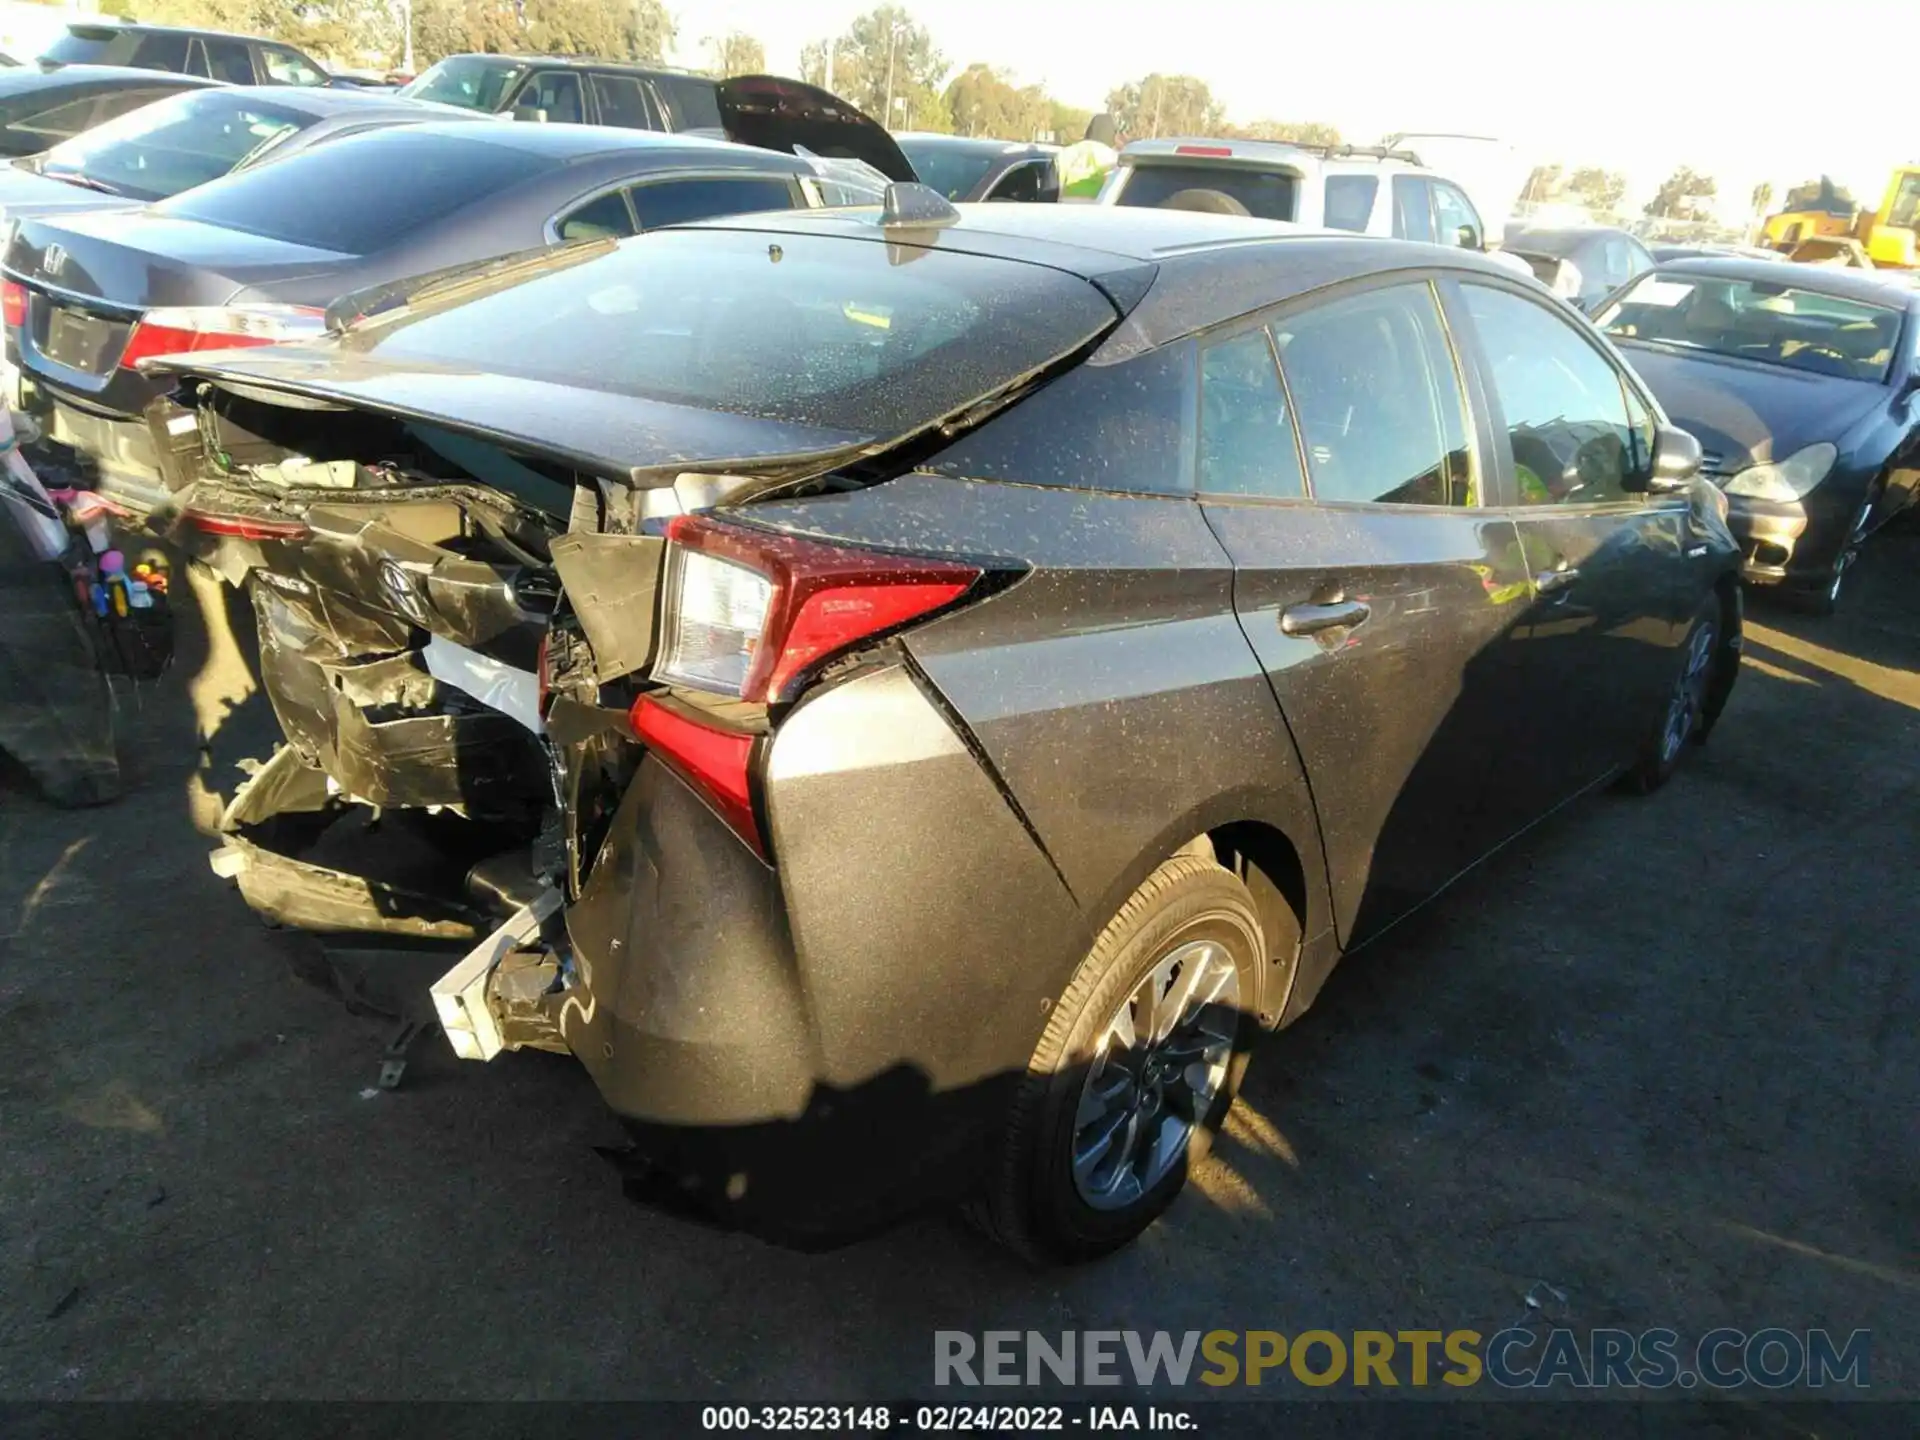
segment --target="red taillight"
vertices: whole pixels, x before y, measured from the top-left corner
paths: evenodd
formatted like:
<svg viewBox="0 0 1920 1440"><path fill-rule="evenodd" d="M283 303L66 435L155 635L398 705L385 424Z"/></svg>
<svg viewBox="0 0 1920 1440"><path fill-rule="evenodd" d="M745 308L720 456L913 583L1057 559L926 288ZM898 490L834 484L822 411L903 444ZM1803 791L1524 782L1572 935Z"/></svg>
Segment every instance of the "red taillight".
<svg viewBox="0 0 1920 1440"><path fill-rule="evenodd" d="M298 540L307 538L311 532L304 522L218 513L190 508L182 513L182 518L196 529L208 534L250 540Z"/></svg>
<svg viewBox="0 0 1920 1440"><path fill-rule="evenodd" d="M120 360L121 368L131 368L142 359L202 350L251 347L273 344L273 340L259 336L231 335L139 322L133 329Z"/></svg>
<svg viewBox="0 0 1920 1440"><path fill-rule="evenodd" d="M703 515L677 516L667 533L681 552L669 567L674 583L668 594L662 657L654 677L716 690L734 690L747 701L770 703L791 699L808 672L849 647L936 611L964 595L982 576L979 566L849 548L731 524ZM696 574L688 555L719 563L714 573L731 572L734 583Z"/></svg>
<svg viewBox="0 0 1920 1440"><path fill-rule="evenodd" d="M628 717L635 735L700 794L755 853L766 859L766 849L753 808L749 776L754 734L726 729L699 719L650 695L636 701Z"/></svg>
<svg viewBox="0 0 1920 1440"><path fill-rule="evenodd" d="M27 301L26 288L16 281L9 280L0 284L0 318L8 328L18 328L25 324Z"/></svg>
<svg viewBox="0 0 1920 1440"><path fill-rule="evenodd" d="M1173 152L1179 155L1210 157L1230 157L1235 153L1230 146L1178 145Z"/></svg>
<svg viewBox="0 0 1920 1440"><path fill-rule="evenodd" d="M314 337L324 332L324 311L307 306L262 303L207 307L164 307L150 310L134 324L118 364L123 368L133 368L140 360L200 351L255 347Z"/></svg>

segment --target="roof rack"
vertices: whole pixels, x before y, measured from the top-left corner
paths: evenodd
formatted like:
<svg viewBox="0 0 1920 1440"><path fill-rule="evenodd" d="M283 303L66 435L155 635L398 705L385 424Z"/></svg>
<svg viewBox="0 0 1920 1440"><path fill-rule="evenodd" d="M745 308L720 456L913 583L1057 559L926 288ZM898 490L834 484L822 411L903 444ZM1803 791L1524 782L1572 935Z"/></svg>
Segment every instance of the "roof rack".
<svg viewBox="0 0 1920 1440"><path fill-rule="evenodd" d="M1330 159L1367 158L1398 161L1418 165L1422 163L1419 156L1411 150L1379 146L1361 146L1343 143L1331 145L1302 142L1280 142L1292 144L1295 148Z"/></svg>

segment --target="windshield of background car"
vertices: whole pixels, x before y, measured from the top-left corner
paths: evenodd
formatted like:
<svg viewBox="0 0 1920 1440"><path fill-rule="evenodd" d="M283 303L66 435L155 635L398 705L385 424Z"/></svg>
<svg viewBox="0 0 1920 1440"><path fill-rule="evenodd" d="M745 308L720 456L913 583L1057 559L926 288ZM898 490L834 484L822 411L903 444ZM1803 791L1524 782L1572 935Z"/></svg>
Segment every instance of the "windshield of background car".
<svg viewBox="0 0 1920 1440"><path fill-rule="evenodd" d="M982 179L998 158L998 148L977 148L902 139L899 144L921 182L956 200L966 196Z"/></svg>
<svg viewBox="0 0 1920 1440"><path fill-rule="evenodd" d="M319 145L266 166L214 183L155 207L156 213L185 218L293 244L358 256L375 253L403 240L426 225L491 197L559 163L508 145L490 144L396 127ZM341 198L358 194L379 195L379 203L349 203Z"/></svg>
<svg viewBox="0 0 1920 1440"><path fill-rule="evenodd" d="M79 177L120 194L147 201L162 200L226 175L240 165L260 157L315 120L312 115L209 88L175 95L75 136L48 151L39 164L41 172L53 178Z"/></svg>
<svg viewBox="0 0 1920 1440"><path fill-rule="evenodd" d="M1297 177L1287 173L1238 167L1150 163L1131 164L1132 174L1118 194L1117 204L1128 207L1159 208L1176 196L1191 190L1219 192L1238 202L1247 215L1270 220L1292 221L1296 213Z"/></svg>
<svg viewBox="0 0 1920 1440"><path fill-rule="evenodd" d="M402 95L491 113L500 109L513 86L526 67L519 63L478 56L461 56L441 60L398 91Z"/></svg>
<svg viewBox="0 0 1920 1440"><path fill-rule="evenodd" d="M1889 224L1896 227L1920 230L1920 170L1906 175L1900 182L1889 211Z"/></svg>
<svg viewBox="0 0 1920 1440"><path fill-rule="evenodd" d="M695 228L646 234L606 254L466 300L370 323L350 333L346 345L385 364L452 367L829 429L895 437L910 433L1080 348L1117 321L1113 307L1093 285L1058 270L944 250L802 234Z"/></svg>
<svg viewBox="0 0 1920 1440"><path fill-rule="evenodd" d="M1784 282L1758 282L1663 271L1650 273L1605 308L1596 321L1609 336L1738 357L1824 375L1871 381L1886 379L1903 320L1900 310L1801 289Z"/></svg>

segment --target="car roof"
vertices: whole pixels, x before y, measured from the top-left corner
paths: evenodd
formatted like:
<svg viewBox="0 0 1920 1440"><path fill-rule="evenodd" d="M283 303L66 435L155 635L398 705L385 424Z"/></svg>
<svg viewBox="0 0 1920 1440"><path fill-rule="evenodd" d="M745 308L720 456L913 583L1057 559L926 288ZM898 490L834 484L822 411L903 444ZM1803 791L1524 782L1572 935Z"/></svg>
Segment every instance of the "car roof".
<svg viewBox="0 0 1920 1440"><path fill-rule="evenodd" d="M109 16L86 16L68 20L66 27L69 32L83 35L88 30L100 30L148 33L181 34L191 36L210 36L297 48L265 37L204 26L176 26L124 20Z"/></svg>
<svg viewBox="0 0 1920 1440"><path fill-rule="evenodd" d="M211 87L220 83L207 78L137 67L79 64L54 64L43 68L31 65L0 69L0 95L28 94L43 89L57 89L72 85L90 83L104 86L118 81L127 85L177 85L182 89Z"/></svg>
<svg viewBox="0 0 1920 1440"><path fill-rule="evenodd" d="M1526 227L1513 231L1509 240L1505 242L1508 248L1517 248L1524 241L1540 244L1577 244L1589 239L1605 237L1633 238L1629 232L1619 227L1595 225L1580 226Z"/></svg>
<svg viewBox="0 0 1920 1440"><path fill-rule="evenodd" d="M778 151L685 133L654 132L565 123L525 124L490 121L478 114L465 119L427 121L375 130L364 136L347 136L332 144L359 144L369 140L409 146L445 141L513 149L570 166L597 161L619 161L637 175L651 169L718 167L730 170L749 168L765 173L804 175L815 173L810 161ZM414 103L387 98L388 109L416 108Z"/></svg>
<svg viewBox="0 0 1920 1440"><path fill-rule="evenodd" d="M1416 155L1409 151L1342 145L1327 146L1304 143L1198 136L1173 136L1129 142L1120 152L1120 162L1194 161L1255 167L1264 165L1307 173L1334 165L1360 161L1367 169L1423 170Z"/></svg>
<svg viewBox="0 0 1920 1440"><path fill-rule="evenodd" d="M933 132L894 132L895 141L904 145L910 143L940 149L947 149L983 154L1025 154L1042 148L1033 142L1010 141L989 137L958 136Z"/></svg>
<svg viewBox="0 0 1920 1440"><path fill-rule="evenodd" d="M565 56L547 55L503 54L488 52L461 52L441 57L441 60L472 59L519 64L532 64L560 68L587 68L625 73L674 76L712 81L711 77L702 75L695 71L661 64L652 64L574 55Z"/></svg>
<svg viewBox="0 0 1920 1440"><path fill-rule="evenodd" d="M1803 264L1795 265L1737 256L1718 256L1709 258L1686 258L1663 262L1656 272L1662 275L1684 274L1701 277L1779 285L1863 303L1920 309L1920 294L1905 282L1870 271L1849 268Z"/></svg>
<svg viewBox="0 0 1920 1440"><path fill-rule="evenodd" d="M277 107L316 116L326 116L340 113L411 112L450 118L435 123L454 123L448 113L457 108L398 96L392 93L347 87L272 85L221 86L223 93L251 101L267 101ZM487 117L475 114L474 119L485 121Z"/></svg>
<svg viewBox="0 0 1920 1440"><path fill-rule="evenodd" d="M901 227L900 238L908 244L1041 265L1107 283L1130 271L1152 285L1105 351L1115 359L1351 278L1397 270L1452 269L1514 282L1514 273L1477 252L1250 218L1141 207L979 203L954 206L958 218L940 227ZM886 239L874 207L764 213L711 219L685 228L726 229L790 234L821 233L871 241Z"/></svg>

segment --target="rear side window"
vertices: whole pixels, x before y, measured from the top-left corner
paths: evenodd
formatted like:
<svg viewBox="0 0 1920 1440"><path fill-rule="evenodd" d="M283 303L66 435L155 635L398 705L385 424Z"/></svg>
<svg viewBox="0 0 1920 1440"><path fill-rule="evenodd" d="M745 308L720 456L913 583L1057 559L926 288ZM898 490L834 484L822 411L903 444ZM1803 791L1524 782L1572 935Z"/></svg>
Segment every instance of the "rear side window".
<svg viewBox="0 0 1920 1440"><path fill-rule="evenodd" d="M1471 469L1460 380L1433 291L1426 283L1398 285L1338 299L1291 316L1271 328L1306 450L1313 494L1317 500L1449 505L1473 504Z"/></svg>
<svg viewBox="0 0 1920 1440"><path fill-rule="evenodd" d="M138 43L133 49L133 63L136 67L186 72L190 37L179 34L150 33L138 37Z"/></svg>
<svg viewBox="0 0 1920 1440"><path fill-rule="evenodd" d="M1627 489L1645 433L1641 416L1630 415L1622 380L1611 364L1558 312L1506 291L1468 282L1461 287L1487 360L1509 436L1520 503L1528 505L1613 503L1635 498Z"/></svg>
<svg viewBox="0 0 1920 1440"><path fill-rule="evenodd" d="M592 200L572 211L558 221L555 228L558 238L564 242L626 237L635 233L624 195L616 191Z"/></svg>
<svg viewBox="0 0 1920 1440"><path fill-rule="evenodd" d="M325 85L327 77L297 52L287 47L272 45L261 45L260 54L271 83L304 86Z"/></svg>
<svg viewBox="0 0 1920 1440"><path fill-rule="evenodd" d="M945 475L1074 488L1181 494L1192 491L1194 352L1184 341L1111 366L1080 365L937 455L921 468Z"/></svg>
<svg viewBox="0 0 1920 1440"><path fill-rule="evenodd" d="M1271 220L1292 221L1296 214L1298 180L1292 174L1235 167L1152 163L1135 165L1116 202L1125 207L1162 208L1177 200L1182 208L1213 208L1224 213L1243 214ZM1215 196L1224 196L1230 204L1220 205Z"/></svg>
<svg viewBox="0 0 1920 1440"><path fill-rule="evenodd" d="M237 84L253 84L255 79L251 56L244 42L207 37L201 41L206 59L205 73L217 80Z"/></svg>
<svg viewBox="0 0 1920 1440"><path fill-rule="evenodd" d="M1000 202L1033 203L1039 202L1045 189L1050 161L1029 161L1012 168L995 183L987 199Z"/></svg>
<svg viewBox="0 0 1920 1440"><path fill-rule="evenodd" d="M1422 176L1396 175L1392 180L1395 238L1429 242L1434 240L1431 200L1428 185Z"/></svg>
<svg viewBox="0 0 1920 1440"><path fill-rule="evenodd" d="M723 124L714 83L696 76L657 75L652 80L655 90L668 110L668 128L675 130L706 129L722 129Z"/></svg>
<svg viewBox="0 0 1920 1440"><path fill-rule="evenodd" d="M1333 175L1326 178L1324 201L1324 224L1329 228L1361 233L1367 232L1378 191L1378 177L1365 175Z"/></svg>
<svg viewBox="0 0 1920 1440"><path fill-rule="evenodd" d="M100 103L96 97L86 96L12 121L6 126L10 131L35 137L42 146L49 147L86 129L92 124Z"/></svg>
<svg viewBox="0 0 1920 1440"><path fill-rule="evenodd" d="M547 71L536 73L525 83L515 99L513 109L516 116L556 123L582 123L585 117L580 74L569 71Z"/></svg>
<svg viewBox="0 0 1920 1440"><path fill-rule="evenodd" d="M726 215L796 208L792 184L783 177L743 177L739 178L695 178L657 182L634 187L629 194L641 228L649 230Z"/></svg>
<svg viewBox="0 0 1920 1440"><path fill-rule="evenodd" d="M442 136L420 136L402 127L356 137L352 144L319 146L183 194L157 207L158 211L291 243L355 255L370 254L400 242L417 230L470 205L479 204L550 167L548 161L507 145L492 145ZM343 203L341 196L380 194L380 205Z"/></svg>
<svg viewBox="0 0 1920 1440"><path fill-rule="evenodd" d="M1200 367L1201 406L1197 486L1202 493L1300 498L1305 491L1296 441L1267 332L1259 329L1202 348Z"/></svg>
<svg viewBox="0 0 1920 1440"><path fill-rule="evenodd" d="M647 102L644 89L636 76L595 73L589 79L599 109L599 123L610 126L645 130L661 128L655 124Z"/></svg>

